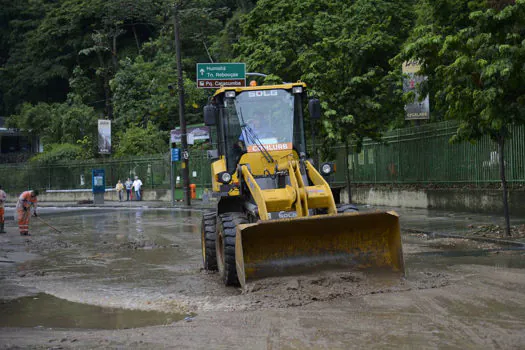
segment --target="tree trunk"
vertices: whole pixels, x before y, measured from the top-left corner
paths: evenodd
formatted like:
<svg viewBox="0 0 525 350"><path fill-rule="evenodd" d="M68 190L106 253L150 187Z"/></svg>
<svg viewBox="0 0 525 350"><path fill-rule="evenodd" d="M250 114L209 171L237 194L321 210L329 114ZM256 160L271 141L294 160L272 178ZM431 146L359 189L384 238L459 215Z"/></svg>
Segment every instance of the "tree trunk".
<svg viewBox="0 0 525 350"><path fill-rule="evenodd" d="M214 63L214 61L212 57L206 44L205 40L202 40L203 44L209 59L211 63Z"/></svg>
<svg viewBox="0 0 525 350"><path fill-rule="evenodd" d="M505 175L504 150L505 140L504 136L500 136L498 140L499 154L500 176L501 181L502 185L503 195L503 205L504 209L505 223L506 227L505 228L506 234L509 238L511 236L510 225L510 220L508 202L508 197L507 184Z"/></svg>
<svg viewBox="0 0 525 350"><path fill-rule="evenodd" d="M349 141L345 140L345 162L344 160L345 168L345 172L346 184L348 192L348 203L353 203L352 199L351 182L349 168L348 158L349 150L348 142Z"/></svg>
<svg viewBox="0 0 525 350"><path fill-rule="evenodd" d="M118 29L116 26L113 34L112 41L112 59L114 71L115 73L118 71L118 67L117 48L117 41Z"/></svg>
<svg viewBox="0 0 525 350"><path fill-rule="evenodd" d="M138 52L140 55L140 44L138 38L138 36L136 30L135 24L132 25L132 29L134 36Z"/></svg>
<svg viewBox="0 0 525 350"><path fill-rule="evenodd" d="M112 119L113 115L112 111L111 94L111 90L109 84L109 79L108 73L104 74L104 83L105 103L105 110L106 114L108 117L108 119Z"/></svg>
<svg viewBox="0 0 525 350"><path fill-rule="evenodd" d="M111 92L109 84L109 79L110 81L108 70L105 64L104 65L104 60L102 55L100 51L97 51L97 55L99 62L100 65L104 71L103 75L102 73L103 79L103 83L105 98L105 115L110 119L112 119L112 111L111 96Z"/></svg>

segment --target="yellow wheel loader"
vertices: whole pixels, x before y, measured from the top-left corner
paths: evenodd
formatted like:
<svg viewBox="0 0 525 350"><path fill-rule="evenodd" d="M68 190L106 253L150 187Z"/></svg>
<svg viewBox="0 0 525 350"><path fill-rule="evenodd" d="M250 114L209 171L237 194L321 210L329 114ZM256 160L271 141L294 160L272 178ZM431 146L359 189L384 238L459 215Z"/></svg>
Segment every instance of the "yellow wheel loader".
<svg viewBox="0 0 525 350"><path fill-rule="evenodd" d="M219 88L204 109L204 123L212 128L212 134L218 149L207 152L211 162L213 195L219 199L215 211L204 214L201 229L203 263L206 270L218 270L225 284L245 286L249 281L265 277L304 274L326 269L384 269L404 274L404 269L398 215L394 212L359 213L352 204L336 204L330 187L324 177L333 172L329 163L323 164L319 173L307 156L302 111L306 109L306 84L299 82L276 85ZM320 118L320 103L316 98L308 101L309 118Z"/></svg>

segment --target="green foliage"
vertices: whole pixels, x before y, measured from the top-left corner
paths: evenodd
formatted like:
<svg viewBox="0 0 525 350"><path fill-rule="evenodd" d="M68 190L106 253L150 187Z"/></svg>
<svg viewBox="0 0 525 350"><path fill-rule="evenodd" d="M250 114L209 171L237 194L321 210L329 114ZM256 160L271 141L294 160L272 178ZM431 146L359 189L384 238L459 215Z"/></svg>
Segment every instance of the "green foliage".
<svg viewBox="0 0 525 350"><path fill-rule="evenodd" d="M354 141L359 149L364 137L377 138L391 120L403 113L399 79L393 75L389 60L396 55L398 49L408 35L412 19L410 2L402 2L358 0L353 2L319 1L277 1L263 0L258 2L254 10L245 16L242 25L243 35L234 47L239 56L238 60L246 62L250 70L275 74L287 81L296 81L300 79L308 83L315 94L321 99L324 113L323 125L329 141L340 140Z"/></svg>
<svg viewBox="0 0 525 350"><path fill-rule="evenodd" d="M94 140L94 136L85 136L81 139L77 141L77 146L78 144L81 148L81 152L79 156L79 159L90 159L94 158L98 151L98 144L95 144L93 140Z"/></svg>
<svg viewBox="0 0 525 350"><path fill-rule="evenodd" d="M43 153L40 153L30 159L30 162L35 163L46 164L50 164L72 160L81 159L82 155L82 147L74 144L66 143L56 144L52 144L46 145Z"/></svg>
<svg viewBox="0 0 525 350"><path fill-rule="evenodd" d="M83 152L82 158L95 157L96 153L96 120L100 117L114 119L114 132L125 131L130 127L154 124L162 130L168 130L178 125L178 94L170 95L167 84L177 85L173 32L173 0L25 0L13 1L1 0L0 17L0 115L7 115L9 125L41 137L44 144L64 142L81 145ZM217 46L217 38L224 37L231 41L237 32L220 32L225 28L237 28L227 24L234 13L238 24L239 13L249 11L254 5L252 0L192 0L181 2L180 11L186 110L187 123L201 122L202 107L207 99L208 91L197 90L194 81L195 63L213 60L214 50L230 56L230 48ZM114 136L114 146L118 146L119 138Z"/></svg>
<svg viewBox="0 0 525 350"><path fill-rule="evenodd" d="M25 130L32 134L40 136L44 144L63 143L68 143L75 144L77 140L81 140L86 136L95 135L97 128L97 116L93 108L87 106L77 101L71 101L61 104L55 103L51 104L45 103L39 103L35 105L26 103L22 106L19 114L11 116L8 122L9 126Z"/></svg>
<svg viewBox="0 0 525 350"><path fill-rule="evenodd" d="M165 131L159 131L153 124L149 124L144 128L135 126L131 126L123 132L118 133L119 142L115 152L115 157L140 156L144 155L164 153L168 150L168 133Z"/></svg>
<svg viewBox="0 0 525 350"><path fill-rule="evenodd" d="M431 14L439 14L445 4L453 6L456 11L449 22L442 16L434 16L435 21L418 26L401 54L402 59L415 58L423 63L422 73L429 76L429 85L434 89L436 98L436 108L440 109L444 115L461 121L453 141L466 140L476 140L485 135L490 135L497 143L508 136L508 124L525 124L525 48L523 39L525 35L525 0L517 0L514 4L510 2L494 1L490 2L478 1L465 2L443 1L424 3L424 8Z"/></svg>
<svg viewBox="0 0 525 350"><path fill-rule="evenodd" d="M172 53L160 51L147 62L142 55L133 60L127 59L121 62L121 68L110 84L113 92L114 115L117 129L124 130L130 125L146 125L152 123L165 130L171 129L178 124L178 103L177 92L172 96L168 88L169 84L176 92L177 84L176 59ZM195 82L185 78L184 85L185 90L186 116L188 123L199 122L201 118L200 114L202 105L206 102L205 92L201 89L197 89Z"/></svg>

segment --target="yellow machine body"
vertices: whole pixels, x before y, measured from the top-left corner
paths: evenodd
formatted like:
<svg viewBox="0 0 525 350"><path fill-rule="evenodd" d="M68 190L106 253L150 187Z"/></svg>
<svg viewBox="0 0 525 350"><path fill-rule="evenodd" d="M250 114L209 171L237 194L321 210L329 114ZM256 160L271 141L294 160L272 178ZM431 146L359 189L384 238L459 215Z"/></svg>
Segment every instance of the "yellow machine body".
<svg viewBox="0 0 525 350"><path fill-rule="evenodd" d="M249 192L250 201L256 205L259 217L256 222L249 224L240 224L236 227L235 248L235 258L238 281L243 287L252 280L266 277L302 274L329 269L380 269L404 275L404 267L398 215L394 212L338 213L337 208L330 186L310 162L300 158L295 150L271 150L266 152L271 156L272 162L261 152L244 153L237 162L238 166L237 171L233 172L231 183L237 185L242 184ZM284 187L262 189L256 179L265 176L274 176L277 172L286 173L288 181ZM218 179L218 175L226 170L226 159L222 156L211 165L213 191L220 192L221 184ZM241 193L239 185L229 188L228 197L248 198L246 193ZM223 93L227 90L244 91L276 88L276 86L220 89L216 94ZM271 219L270 213L285 213L286 219ZM302 83L277 86L292 89L295 85L306 86Z"/></svg>
<svg viewBox="0 0 525 350"><path fill-rule="evenodd" d="M266 221L238 226L236 240L236 262L239 281L243 287L250 281L266 277L306 274L323 270L346 270L357 269L382 270L404 275L404 266L398 216L395 212L381 212L357 213L316 216Z"/></svg>

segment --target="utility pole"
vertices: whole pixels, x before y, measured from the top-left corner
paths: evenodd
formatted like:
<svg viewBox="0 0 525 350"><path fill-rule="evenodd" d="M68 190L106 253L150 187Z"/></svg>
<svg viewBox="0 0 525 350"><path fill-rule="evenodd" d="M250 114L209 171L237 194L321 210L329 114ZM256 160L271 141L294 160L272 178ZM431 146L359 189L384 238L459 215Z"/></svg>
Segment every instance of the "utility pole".
<svg viewBox="0 0 525 350"><path fill-rule="evenodd" d="M187 138L187 131L184 110L184 92L182 68L181 57L179 31L179 20L178 16L179 12L179 1L175 1L174 8L174 30L176 54L178 78L179 111L180 127L181 131L182 157L182 173L184 193L184 201L187 206L191 205L190 187L189 178L189 156Z"/></svg>

